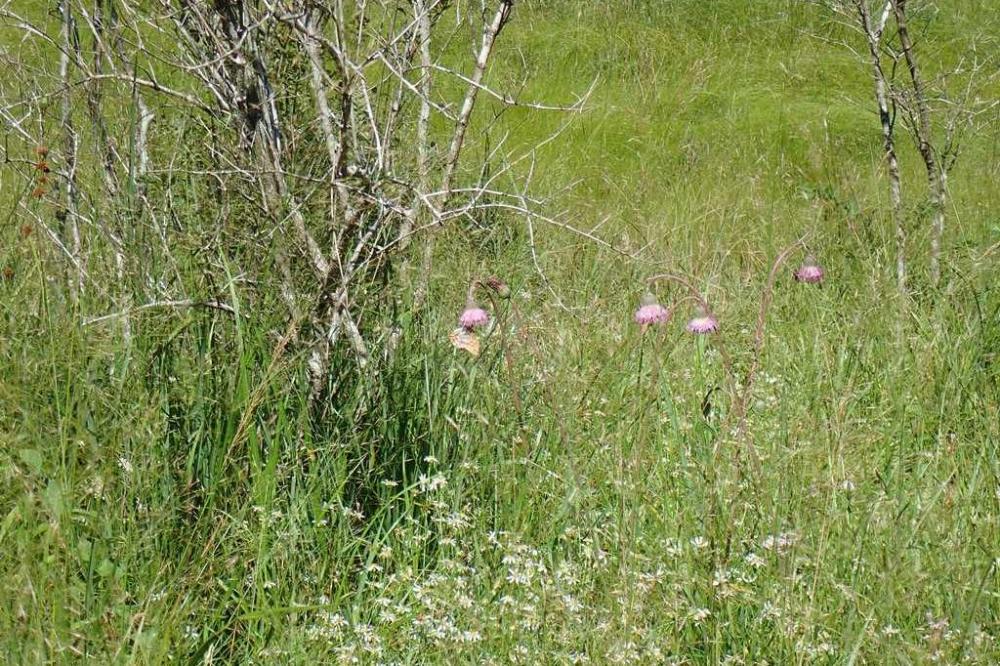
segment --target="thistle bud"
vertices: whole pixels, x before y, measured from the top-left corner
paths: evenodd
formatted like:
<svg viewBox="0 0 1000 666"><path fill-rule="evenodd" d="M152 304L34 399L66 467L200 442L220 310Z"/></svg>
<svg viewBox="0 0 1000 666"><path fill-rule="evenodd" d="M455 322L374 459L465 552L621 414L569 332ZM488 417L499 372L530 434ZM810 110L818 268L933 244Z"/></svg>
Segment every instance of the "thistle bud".
<svg viewBox="0 0 1000 666"><path fill-rule="evenodd" d="M489 287L499 298L506 299L510 297L511 291L508 285L498 277L493 274L484 281L485 286Z"/></svg>

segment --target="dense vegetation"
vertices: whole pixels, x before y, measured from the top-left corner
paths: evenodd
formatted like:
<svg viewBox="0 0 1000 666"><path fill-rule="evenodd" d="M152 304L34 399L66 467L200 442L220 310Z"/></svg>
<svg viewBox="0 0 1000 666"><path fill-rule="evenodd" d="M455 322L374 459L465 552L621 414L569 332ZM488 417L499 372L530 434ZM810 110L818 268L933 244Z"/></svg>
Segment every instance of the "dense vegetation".
<svg viewBox="0 0 1000 666"><path fill-rule="evenodd" d="M501 90L526 79L521 99L569 105L595 83L583 113L507 107L484 96L473 117L461 179L480 179L497 144L534 154L511 171L529 183L549 222L489 208L437 232L427 304L410 318L410 272L373 271L369 291L394 290L362 313L375 358L399 325L394 351L360 369L345 342L331 351L334 372L318 401L308 374L308 349L288 342L288 319L268 275L270 241L252 206L213 191L208 179L171 182L177 281L198 299L221 299L232 309L159 307L133 311L127 348L116 316L123 304L95 289L76 302L66 289L64 256L28 213L48 215L49 197L33 197L32 147L10 133L0 180L0 266L0 545L0 637L6 662L161 663L997 663L1000 659L1000 158L1000 117L993 111L966 137L951 176L941 283L928 280L926 190L917 149L901 134L899 149L912 258L909 295L897 290L881 141L869 67L837 40L864 47L823 5L787 0L564 2L519 3L499 39L485 80ZM918 7L919 44L931 75L954 68L978 35L1000 34L1000 19L986 1L960 0ZM641 330L632 317L651 275L686 275L710 302L722 330L712 337L684 332L693 304L681 302L666 325ZM471 280L496 274L510 286L510 299L483 300L495 323L475 358L448 342ZM202 160L183 110L152 94L157 116L146 196L158 203L157 165ZM800 238L827 273L821 285L794 282L798 249L767 286L774 258ZM761 296L771 297L744 427L732 418L753 360ZM95 282L117 283L111 254L92 260ZM147 220L136 213L133 242L159 244ZM0 43L13 59L21 33L7 22ZM435 29L451 32L465 3L453 3ZM662 282L655 294L666 305L687 295ZM470 60L465 43L442 55L456 63ZM37 7L40 22L58 34L58 18ZM97 183L100 154L80 160ZM443 141L450 129L435 120L430 131ZM119 211L140 209L126 190ZM7 69L4 90L20 86Z"/></svg>

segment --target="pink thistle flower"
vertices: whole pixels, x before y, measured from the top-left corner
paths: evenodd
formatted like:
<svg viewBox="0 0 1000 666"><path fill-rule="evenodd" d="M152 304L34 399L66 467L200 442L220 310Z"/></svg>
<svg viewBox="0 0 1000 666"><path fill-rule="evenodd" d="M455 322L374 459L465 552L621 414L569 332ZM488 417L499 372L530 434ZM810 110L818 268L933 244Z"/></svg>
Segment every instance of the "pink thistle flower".
<svg viewBox="0 0 1000 666"><path fill-rule="evenodd" d="M809 255L799 269L795 271L794 276L795 280L799 282L812 283L818 283L822 281L824 276L824 271L816 262L813 256Z"/></svg>
<svg viewBox="0 0 1000 666"><path fill-rule="evenodd" d="M670 319L671 313L668 309L658 303L652 294L648 293L642 298L640 305L634 316L635 321L644 328L650 325L666 323Z"/></svg>
<svg viewBox="0 0 1000 666"><path fill-rule="evenodd" d="M708 313L704 307L698 307L697 316L689 321L686 327L686 331L697 334L703 334L712 333L718 331L719 325L718 321L715 317Z"/></svg>
<svg viewBox="0 0 1000 666"><path fill-rule="evenodd" d="M468 332L486 325L489 321L489 315L486 311L479 307L471 300L459 317L459 325Z"/></svg>

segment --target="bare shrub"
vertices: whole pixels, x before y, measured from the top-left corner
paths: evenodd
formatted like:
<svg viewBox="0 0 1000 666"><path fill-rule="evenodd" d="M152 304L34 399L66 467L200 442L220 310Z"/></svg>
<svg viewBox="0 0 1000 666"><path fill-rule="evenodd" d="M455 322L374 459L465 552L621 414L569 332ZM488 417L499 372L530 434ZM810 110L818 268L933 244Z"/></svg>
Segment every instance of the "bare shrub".
<svg viewBox="0 0 1000 666"><path fill-rule="evenodd" d="M118 323L127 349L134 313L151 308L209 307L236 313L230 292L237 284L248 308L283 307L290 323L275 354L289 343L306 350L314 395L330 383L331 351L342 345L352 373L370 366L376 345L391 356L393 336L376 324L383 305L392 302L422 308L433 255L429 231L487 208L559 223L538 210L515 166L532 156L493 151L491 170L461 167L476 103L485 96L501 107L530 106L542 111L579 111L585 98L565 108L524 102L485 83L495 44L511 20L514 0L483 3L481 12L441 0L328 0L300 3L237 0L117 3L62 0L57 16L20 14L16 2L0 3L0 22L22 45L4 56L6 66L23 72L0 83L0 114L12 130L5 155L26 182L34 178L35 158L17 158L43 146L52 171L37 198L23 197L18 208L47 232L53 250L48 260L65 273L64 288L87 325ZM454 10L453 33L437 44L445 9ZM417 270L409 268L412 238L425 238ZM454 44L468 35L471 63L455 56Z"/></svg>

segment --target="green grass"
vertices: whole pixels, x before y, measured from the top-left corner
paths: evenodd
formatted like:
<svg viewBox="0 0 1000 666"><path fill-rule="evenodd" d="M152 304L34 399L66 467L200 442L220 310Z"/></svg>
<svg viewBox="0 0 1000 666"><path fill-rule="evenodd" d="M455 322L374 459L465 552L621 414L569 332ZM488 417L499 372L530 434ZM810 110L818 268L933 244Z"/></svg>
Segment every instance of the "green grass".
<svg viewBox="0 0 1000 666"><path fill-rule="evenodd" d="M15 272L0 283L0 650L8 663L467 663L990 664L1000 662L1000 375L998 125L970 138L951 178L944 285L935 291L926 282L922 168L911 144L902 145L906 204L913 231L914 299L905 308L896 295L892 246L867 67L808 33L840 35L818 9L795 2L540 2L521 5L502 39L490 80L499 85L527 76L524 98L563 103L598 80L587 110L537 156L535 186L566 219L597 234L640 257L628 260L563 230L536 223L538 263L567 309L559 306L534 266L522 219L497 217L487 233L457 226L440 237L430 313L405 332L394 361L379 378L343 385L321 420L309 415L304 356L272 358L281 328L229 274L223 257L194 258L182 277L189 285L225 285L242 316L207 310L147 310L134 318L134 347L126 354L115 322L83 326L52 273L47 238L19 236L20 218L4 177L1 263ZM822 288L794 284L785 268L775 290L747 431L762 464L754 469L725 427L727 378L717 346L723 342L739 378L748 369L757 308L773 257L804 233L829 275ZM646 277L666 270L689 274L717 308L724 334L709 343L683 333L684 305L667 329L640 333L630 319ZM446 340L469 277L502 274L514 291L496 315L508 336L490 335L476 361L452 350ZM509 132L511 150L526 150L565 121L563 114L510 109L494 124L486 103L472 132L471 156ZM987 3L964 0L927 24L942 63L953 61L963 39L997 22ZM208 218L212 205L194 183L180 208ZM198 231L183 240L197 249Z"/></svg>

